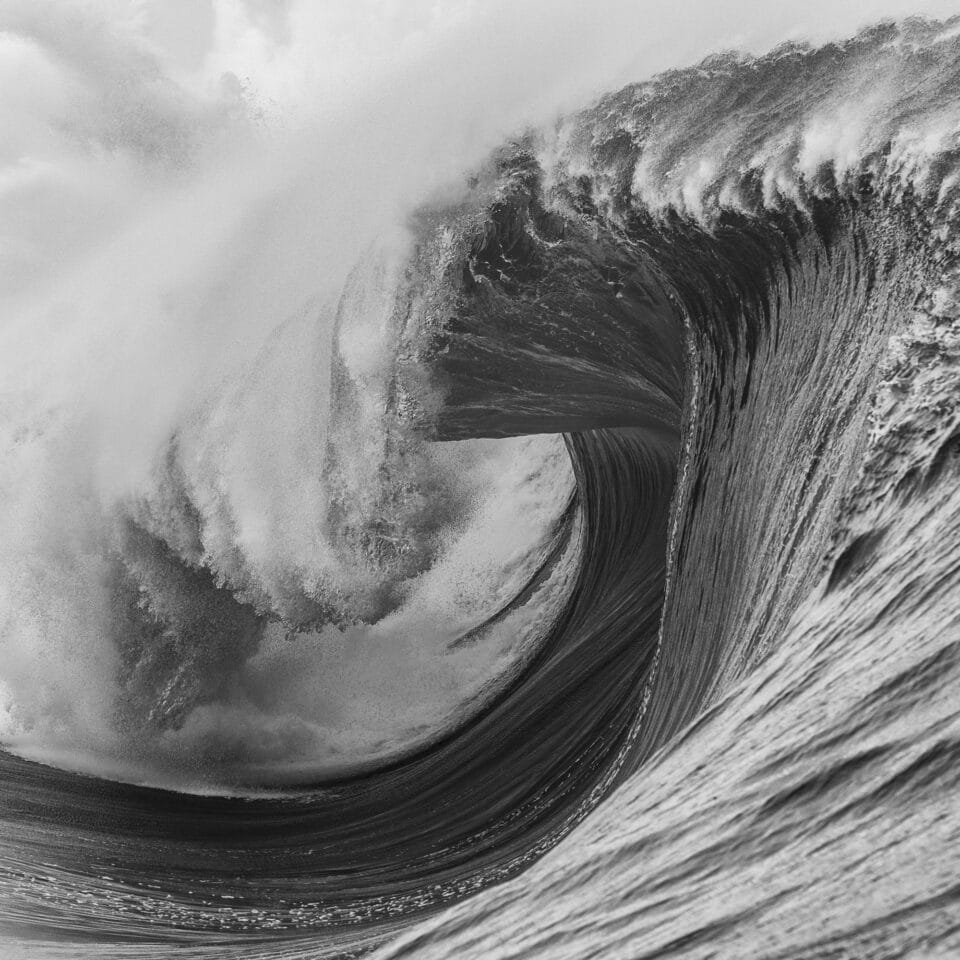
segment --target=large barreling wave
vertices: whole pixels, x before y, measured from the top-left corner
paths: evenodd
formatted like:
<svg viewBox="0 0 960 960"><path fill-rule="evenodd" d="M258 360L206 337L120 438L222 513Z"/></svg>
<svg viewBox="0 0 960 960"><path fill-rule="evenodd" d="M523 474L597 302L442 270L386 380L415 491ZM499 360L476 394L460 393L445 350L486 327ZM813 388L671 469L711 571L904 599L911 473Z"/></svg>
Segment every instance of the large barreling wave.
<svg viewBox="0 0 960 960"><path fill-rule="evenodd" d="M342 283L303 299L301 275L320 244L291 253L306 165L263 197L257 145L227 194L214 173L199 194L187 190L145 132L138 148L152 157L149 190L88 130L83 162L109 163L144 216L43 299L26 278L3 336L12 357L32 356L0 400L0 572L0 927L8 957L335 957L382 947L381 957L945 957L960 949L957 793L960 657L960 22L882 24L840 44L781 46L762 58L726 54L634 84L504 144L457 186L433 190L393 232L353 249ZM202 215L259 239L225 257L214 230L176 246L181 218ZM202 163L215 170L239 120L210 108ZM162 276L141 263L146 235L167 242ZM102 271L116 271L108 322L103 317ZM193 148L168 119L163 150ZM181 332L200 316L206 325L183 352ZM24 22L25 48L50 41ZM160 91L156 115L182 116Z"/></svg>

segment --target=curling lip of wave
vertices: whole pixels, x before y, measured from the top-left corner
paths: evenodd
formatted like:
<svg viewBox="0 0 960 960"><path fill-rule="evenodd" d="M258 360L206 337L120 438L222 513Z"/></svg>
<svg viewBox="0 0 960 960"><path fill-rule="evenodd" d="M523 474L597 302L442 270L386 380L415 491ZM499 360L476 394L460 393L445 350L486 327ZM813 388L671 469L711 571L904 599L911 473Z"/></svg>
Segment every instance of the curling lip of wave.
<svg viewBox="0 0 960 960"><path fill-rule="evenodd" d="M386 949L385 955L484 955L523 929L526 956L550 956L560 937L572 953L633 945L695 956L699 950L855 951L881 936L902 951L948 935L958 902L943 858L956 817L940 808L957 745L951 737L958 585L952 556L960 544L955 497L958 337L954 291L960 61L955 27L908 22L814 51L789 46L760 61L720 57L614 94L552 133L511 144L493 161L462 205L422 214L413 270L433 271L443 308L422 313L407 356L430 365L445 398L433 421L438 439L565 431L583 517L580 568L552 631L521 675L458 734L393 768L284 801L185 800L173 810L154 792L101 783L95 806L79 780L8 757L2 788L9 846L31 862L6 878L7 926L43 941L52 925L123 957L128 938L202 949L203 938L271 928L304 941L232 948L291 956L336 955L394 934L399 924L463 901ZM71 868L38 876L47 851L65 840L47 812L52 798L71 809ZM81 866L106 808L112 822L95 840L106 878ZM861 115L867 102L870 123L846 126L839 151L832 118ZM770 895L743 903L739 870ZM592 812L584 825L530 871L519 873ZM198 873L217 886L215 897L195 894ZM905 793L917 822L895 816ZM904 739L897 722L910 715L918 726ZM148 817L151 833L129 846ZM186 824L197 844L181 844Z"/></svg>

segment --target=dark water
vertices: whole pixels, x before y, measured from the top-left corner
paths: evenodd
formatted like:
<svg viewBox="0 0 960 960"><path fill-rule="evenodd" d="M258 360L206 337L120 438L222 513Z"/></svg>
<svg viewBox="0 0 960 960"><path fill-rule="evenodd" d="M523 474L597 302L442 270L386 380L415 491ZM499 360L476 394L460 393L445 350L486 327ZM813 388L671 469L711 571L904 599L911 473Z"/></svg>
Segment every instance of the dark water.
<svg viewBox="0 0 960 960"><path fill-rule="evenodd" d="M414 221L419 244L402 281L410 305L398 343L397 410L426 364L444 403L403 415L434 440L563 432L577 479L576 499L557 537L578 537L579 570L562 613L524 672L462 730L394 766L278 798L201 797L101 781L3 755L0 783L0 922L7 956L315 957L357 952L397 935L382 956L571 957L949 957L960 951L957 786L960 752L960 329L957 325L955 215L960 171L960 24L881 26L841 46L782 49L759 61L724 56L619 92L557 128L508 144L475 180L461 205L423 210Z"/></svg>

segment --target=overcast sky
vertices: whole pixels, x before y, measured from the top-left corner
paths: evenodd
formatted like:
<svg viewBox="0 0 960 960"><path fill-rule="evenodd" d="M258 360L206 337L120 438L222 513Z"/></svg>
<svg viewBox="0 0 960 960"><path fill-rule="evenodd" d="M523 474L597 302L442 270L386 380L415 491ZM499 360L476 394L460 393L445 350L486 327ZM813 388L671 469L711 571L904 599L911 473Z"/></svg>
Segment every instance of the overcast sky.
<svg viewBox="0 0 960 960"><path fill-rule="evenodd" d="M596 0L571 3L560 0L517 0L509 5L491 0L268 0L141 0L142 17L148 33L183 69L199 70L208 56L217 64L234 53L237 69L256 68L257 54L269 60L272 51L305 45L314 48L317 61L330 58L339 64L342 54L388 59L392 48L418 36L428 42L437 40L454 23L472 21L485 39L495 38L497 19L502 20L503 35L523 24L534 27L527 39L532 49L579 34L606 36L622 61L623 39L627 36L637 51L633 62L640 70L645 59L653 71L722 46L742 46L756 50L799 35L817 40L847 34L876 19L917 14L940 18L960 12L959 0L676 0L670 3L646 0ZM318 62L313 65L321 72L332 65Z"/></svg>

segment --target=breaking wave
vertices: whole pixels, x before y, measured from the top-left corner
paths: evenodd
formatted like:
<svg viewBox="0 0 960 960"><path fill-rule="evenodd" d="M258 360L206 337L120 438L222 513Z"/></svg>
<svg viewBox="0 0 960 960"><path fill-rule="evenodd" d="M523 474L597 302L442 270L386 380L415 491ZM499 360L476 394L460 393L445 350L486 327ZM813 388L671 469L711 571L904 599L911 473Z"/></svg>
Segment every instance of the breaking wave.
<svg viewBox="0 0 960 960"><path fill-rule="evenodd" d="M819 48L788 44L761 58L725 54L620 90L549 128L533 130L502 146L461 188L423 202L398 236L365 249L337 293L307 304L155 423L135 474L103 484L88 415L22 392L5 413L4 568L21 567L2 587L5 754L0 757L0 921L12 950L31 956L339 956L384 946L385 956L888 956L956 948L960 899L954 862L960 615L960 341L955 220L960 189L960 23L904 22Z"/></svg>

